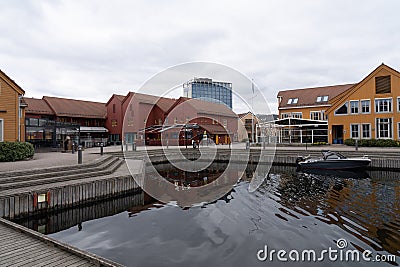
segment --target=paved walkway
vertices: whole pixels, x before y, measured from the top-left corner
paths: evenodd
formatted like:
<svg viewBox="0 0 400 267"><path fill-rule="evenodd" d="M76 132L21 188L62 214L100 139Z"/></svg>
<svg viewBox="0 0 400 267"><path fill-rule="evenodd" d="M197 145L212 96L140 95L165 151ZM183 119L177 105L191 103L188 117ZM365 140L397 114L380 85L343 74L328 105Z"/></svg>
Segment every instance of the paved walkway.
<svg viewBox="0 0 400 267"><path fill-rule="evenodd" d="M33 159L31 160L12 162L0 162L0 171L6 171L23 170L49 167L56 166L72 166L78 163L78 154L55 152L48 152L46 153L36 153ZM333 151L355 151L354 147L342 145L331 145L327 146L307 146L307 151L335 150ZM83 163L88 163L92 162L100 157L100 148L98 147L85 149L83 152ZM400 157L400 148L361 147L360 147L359 146L358 152L366 152L370 154L384 152L399 153ZM277 150L287 151L294 150L292 151L306 150L306 146L276 146ZM162 149L162 146L138 146L137 151L149 150ZM108 146L104 148L104 152L110 152L121 151L121 146ZM245 143L235 143L230 147L233 149L245 149ZM229 145L218 145L218 148L229 149ZM177 146L169 146L169 149L177 149ZM261 149L261 147L252 147L252 149ZM128 150L133 149L129 145ZM189 145L187 149L191 149Z"/></svg>

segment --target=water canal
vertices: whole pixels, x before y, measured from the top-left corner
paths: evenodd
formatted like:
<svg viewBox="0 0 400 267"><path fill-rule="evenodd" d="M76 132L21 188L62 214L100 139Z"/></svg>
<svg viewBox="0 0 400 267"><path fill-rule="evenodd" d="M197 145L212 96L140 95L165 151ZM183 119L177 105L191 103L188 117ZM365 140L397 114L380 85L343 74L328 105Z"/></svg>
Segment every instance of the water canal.
<svg viewBox="0 0 400 267"><path fill-rule="evenodd" d="M381 172L318 174L296 173L295 168L274 166L260 188L253 193L248 193L248 184L254 170L249 165L241 180L227 193L216 201L200 206L188 208L180 208L173 203L163 204L142 193L63 212L19 221L23 225L41 231L58 240L129 266L293 266L310 265L303 262L279 262L275 256L272 263L268 259L264 262L257 260L257 252L267 245L269 250L314 250L318 253L330 247L336 249L338 239L344 239L347 243L346 249L363 251L370 250L373 255L396 255L396 262L386 263L347 262L331 261L326 256L323 266L399 266L400 260L400 173ZM164 166L159 171L174 183L178 174ZM214 167L213 172L223 171L225 167L221 164ZM196 179L190 175L188 179L192 182ZM314 265L321 266L321 262Z"/></svg>

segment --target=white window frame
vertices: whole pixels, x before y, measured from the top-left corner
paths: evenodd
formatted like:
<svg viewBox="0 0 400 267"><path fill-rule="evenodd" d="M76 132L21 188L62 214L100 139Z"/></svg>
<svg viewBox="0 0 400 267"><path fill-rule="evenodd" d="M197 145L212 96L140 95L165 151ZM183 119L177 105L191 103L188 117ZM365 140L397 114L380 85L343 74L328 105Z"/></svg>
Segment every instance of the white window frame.
<svg viewBox="0 0 400 267"><path fill-rule="evenodd" d="M324 120L324 114L323 110L317 110L315 111L310 111L310 120L316 120L314 119L313 119L311 114L314 113L318 113L321 115L318 115L322 118L318 119L316 119L320 121Z"/></svg>
<svg viewBox="0 0 400 267"><path fill-rule="evenodd" d="M362 123L361 126L361 139L371 139L371 123ZM363 125L369 125L369 137L364 137L364 134Z"/></svg>
<svg viewBox="0 0 400 267"><path fill-rule="evenodd" d="M360 101L358 100L350 100L349 103L349 110L348 110L350 115L355 115L360 113ZM354 112L353 114L352 109L352 102L355 103L353 102L357 102L357 112Z"/></svg>
<svg viewBox="0 0 400 267"><path fill-rule="evenodd" d="M283 119L288 118L290 117L290 113L288 112L283 112L285 113L281 113L281 117L279 118Z"/></svg>
<svg viewBox="0 0 400 267"><path fill-rule="evenodd" d="M374 101L374 109L375 113L381 114L385 114L392 113L393 111L393 98L391 97L387 97L385 98L375 98ZM376 103L377 99L378 101L381 100L391 100L391 111L387 111L381 112L382 111L377 111L376 106L377 106Z"/></svg>
<svg viewBox="0 0 400 267"><path fill-rule="evenodd" d="M0 123L1 121L0 128L0 142L3 142L4 140L4 119L0 118Z"/></svg>
<svg viewBox="0 0 400 267"><path fill-rule="evenodd" d="M371 114L371 107L372 109L371 104L371 99L361 99L360 102L360 107L359 111L361 111L358 113L363 114ZM362 101L369 101L369 112L363 112L362 109L363 105L362 107Z"/></svg>
<svg viewBox="0 0 400 267"><path fill-rule="evenodd" d="M336 108L334 112L334 116L347 116L349 114L350 110L350 106L349 101L345 101L344 103L337 108ZM347 104L347 113L343 114L336 114L336 113L338 110L339 109L344 105Z"/></svg>
<svg viewBox="0 0 400 267"><path fill-rule="evenodd" d="M398 132L397 130L398 134L398 140L400 140L400 122L397 122L398 126L397 128Z"/></svg>
<svg viewBox="0 0 400 267"><path fill-rule="evenodd" d="M292 112L291 117L293 118L297 118L302 119L303 117L302 112ZM299 117L295 117L295 115L299 115Z"/></svg>
<svg viewBox="0 0 400 267"><path fill-rule="evenodd" d="M360 134L360 124L350 124L350 138L355 139L360 139L361 135ZM353 127L351 126L357 126L357 129L358 137L354 138L356 137L353 137Z"/></svg>
<svg viewBox="0 0 400 267"><path fill-rule="evenodd" d="M393 118L376 118L375 120L376 138L379 139L393 139L393 134L394 136L393 130L393 126L394 122ZM389 137L380 137L380 126L379 128L380 123L378 123L378 119L379 120L382 119L387 119L391 120L390 127L391 136Z"/></svg>
<svg viewBox="0 0 400 267"><path fill-rule="evenodd" d="M400 97L397 97L397 103L396 101L397 107L397 112L400 112Z"/></svg>

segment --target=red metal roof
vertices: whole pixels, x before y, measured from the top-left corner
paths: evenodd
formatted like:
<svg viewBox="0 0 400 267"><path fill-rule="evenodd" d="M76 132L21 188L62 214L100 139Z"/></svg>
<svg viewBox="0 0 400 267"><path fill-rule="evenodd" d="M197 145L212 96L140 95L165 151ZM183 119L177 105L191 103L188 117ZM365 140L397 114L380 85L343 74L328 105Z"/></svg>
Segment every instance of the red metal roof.
<svg viewBox="0 0 400 267"><path fill-rule="evenodd" d="M43 98L51 108L57 116L77 117L92 118L96 118L105 119L106 117L107 111L105 103L93 102L80 100L61 98L44 96Z"/></svg>
<svg viewBox="0 0 400 267"><path fill-rule="evenodd" d="M28 98L24 97L23 100L27 105L27 106L25 109L26 113L41 114L50 115L54 115L54 113L49 106L45 100L41 99L32 98Z"/></svg>

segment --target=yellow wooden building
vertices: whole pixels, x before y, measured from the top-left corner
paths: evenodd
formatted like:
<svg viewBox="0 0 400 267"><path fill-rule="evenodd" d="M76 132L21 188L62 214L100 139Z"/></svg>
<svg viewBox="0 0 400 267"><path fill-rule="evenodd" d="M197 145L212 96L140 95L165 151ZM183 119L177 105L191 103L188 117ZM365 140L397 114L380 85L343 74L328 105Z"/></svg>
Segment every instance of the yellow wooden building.
<svg viewBox="0 0 400 267"><path fill-rule="evenodd" d="M330 86L280 91L278 95L279 109L279 119L275 124L280 129L279 142L307 142L312 143L320 141L325 141L332 144L341 144L344 140L349 138L358 139L400 139L400 73L387 65L382 64L358 83Z"/></svg>
<svg viewBox="0 0 400 267"><path fill-rule="evenodd" d="M24 109L25 105L22 100L22 96L25 94L24 90L4 73L0 69L0 142L7 141L25 141L25 129L24 124L25 120L24 115Z"/></svg>
<svg viewBox="0 0 400 267"><path fill-rule="evenodd" d="M357 139L392 139L396 140L400 139L400 73L394 69L384 64L381 64L361 81L331 100L331 105L326 111L329 127L329 142L334 143L341 138L346 139L350 138Z"/></svg>

